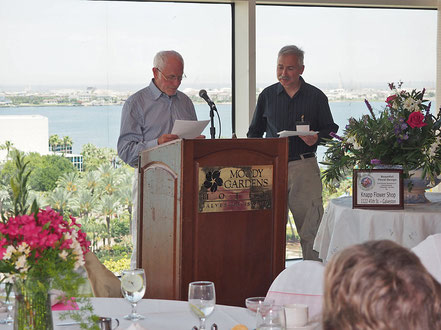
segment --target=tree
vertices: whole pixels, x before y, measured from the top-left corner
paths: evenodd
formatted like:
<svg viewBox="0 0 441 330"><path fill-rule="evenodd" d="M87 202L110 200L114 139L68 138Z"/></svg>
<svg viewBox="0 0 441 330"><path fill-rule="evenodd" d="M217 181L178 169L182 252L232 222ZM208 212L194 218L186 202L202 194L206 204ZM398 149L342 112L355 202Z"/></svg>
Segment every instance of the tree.
<svg viewBox="0 0 441 330"><path fill-rule="evenodd" d="M50 150L53 151L55 151L56 147L57 146L61 144L61 140L57 134L54 134L50 136L49 141Z"/></svg>
<svg viewBox="0 0 441 330"><path fill-rule="evenodd" d="M111 164L114 159L117 155L116 151L112 149L108 148L100 148L90 143L83 145L81 154L83 155L83 163L85 171L90 171L98 169L100 165L105 164Z"/></svg>
<svg viewBox="0 0 441 330"><path fill-rule="evenodd" d="M11 141L7 140L4 144L0 145L0 150L6 150L7 152L6 156L6 160L8 160L10 155L10 153L13 148L13 143Z"/></svg>
<svg viewBox="0 0 441 330"><path fill-rule="evenodd" d="M49 191L53 190L56 186L56 182L63 174L76 171L72 163L66 158L61 156L55 155L48 155L42 156L37 153L31 153L28 157L30 163L30 167L33 171L30 177L30 185L33 190L42 191Z"/></svg>

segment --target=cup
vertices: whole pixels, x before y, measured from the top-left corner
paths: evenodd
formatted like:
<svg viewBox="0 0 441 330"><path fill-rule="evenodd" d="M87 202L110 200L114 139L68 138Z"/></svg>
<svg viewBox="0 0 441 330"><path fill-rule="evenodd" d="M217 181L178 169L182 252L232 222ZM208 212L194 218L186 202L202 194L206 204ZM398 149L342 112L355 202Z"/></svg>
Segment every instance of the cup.
<svg viewBox="0 0 441 330"><path fill-rule="evenodd" d="M116 329L119 325L119 320L117 319L115 319L116 323L117 323L115 327L116 328L112 328L112 318L108 317L99 317L98 321L97 322L98 325L100 330L112 330Z"/></svg>
<svg viewBox="0 0 441 330"><path fill-rule="evenodd" d="M301 327L305 326L308 322L308 306L305 304L286 304L285 306L284 304L285 310L287 328L300 327Z"/></svg>
<svg viewBox="0 0 441 330"><path fill-rule="evenodd" d="M284 308L283 306L268 304L269 303L264 303L259 306L257 311L256 320L256 330L270 329L277 330L284 330L286 327L286 321Z"/></svg>

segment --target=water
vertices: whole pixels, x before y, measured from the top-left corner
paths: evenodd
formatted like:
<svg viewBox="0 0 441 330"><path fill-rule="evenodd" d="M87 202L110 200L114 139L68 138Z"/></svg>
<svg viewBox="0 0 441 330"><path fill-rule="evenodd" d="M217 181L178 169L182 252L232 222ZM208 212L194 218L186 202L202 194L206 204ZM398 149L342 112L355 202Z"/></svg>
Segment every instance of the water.
<svg viewBox="0 0 441 330"><path fill-rule="evenodd" d="M55 134L61 137L68 136L72 138L73 142L73 153L80 153L84 144L91 143L99 147L107 147L115 149L120 129L120 122L122 106L116 106L56 107L58 106L44 107L30 107L0 108L0 115L34 115L38 114L49 118L49 136ZM330 105L334 120L340 127L338 133L342 133L348 118L352 116L358 119L361 115L369 113L364 102L331 102ZM230 138L232 134L231 117L231 104L219 104L217 107L221 121L222 129L220 133L217 115L215 116L216 138L221 134L221 137ZM195 107L198 119L203 120L209 119L209 108L207 104L195 104ZM384 102L371 102L374 109L380 110L384 106ZM317 153L320 161L323 157L325 147L319 147ZM202 134L210 137L209 129L210 122Z"/></svg>

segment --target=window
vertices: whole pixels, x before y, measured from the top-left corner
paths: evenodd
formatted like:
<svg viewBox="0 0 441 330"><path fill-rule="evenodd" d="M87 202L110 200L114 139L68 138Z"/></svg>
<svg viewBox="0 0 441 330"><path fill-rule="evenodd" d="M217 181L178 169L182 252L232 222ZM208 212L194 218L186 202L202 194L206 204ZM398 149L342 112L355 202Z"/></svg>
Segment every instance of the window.
<svg viewBox="0 0 441 330"><path fill-rule="evenodd" d="M343 131L349 117L359 118L368 111L363 100L368 99L374 108L380 109L385 105L384 101L389 94L387 84L391 82L404 81L403 89L426 88L426 97L435 101L436 34L437 14L435 10L345 8L304 7L297 6L256 6L256 74L258 91L276 82L276 66L277 54L281 47L293 43L305 51L305 70L303 76L307 82L323 90L328 97L334 119L339 126L339 132ZM291 226L287 226L288 242L287 257L299 257L297 239L291 235ZM318 147L318 158L322 159L325 151L324 147ZM437 107L433 106L431 111L436 111Z"/></svg>

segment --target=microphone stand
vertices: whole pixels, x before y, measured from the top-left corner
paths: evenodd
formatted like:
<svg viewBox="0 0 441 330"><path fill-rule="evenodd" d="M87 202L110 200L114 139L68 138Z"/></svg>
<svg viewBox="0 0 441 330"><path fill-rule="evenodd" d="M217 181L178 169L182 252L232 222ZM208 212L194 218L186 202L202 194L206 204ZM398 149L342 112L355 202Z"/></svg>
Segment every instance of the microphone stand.
<svg viewBox="0 0 441 330"><path fill-rule="evenodd" d="M214 111L218 112L217 111L216 107L214 103L214 102L211 101L208 103L210 107L210 120L211 124L210 129L210 133L211 139L215 139L215 134L214 117Z"/></svg>

